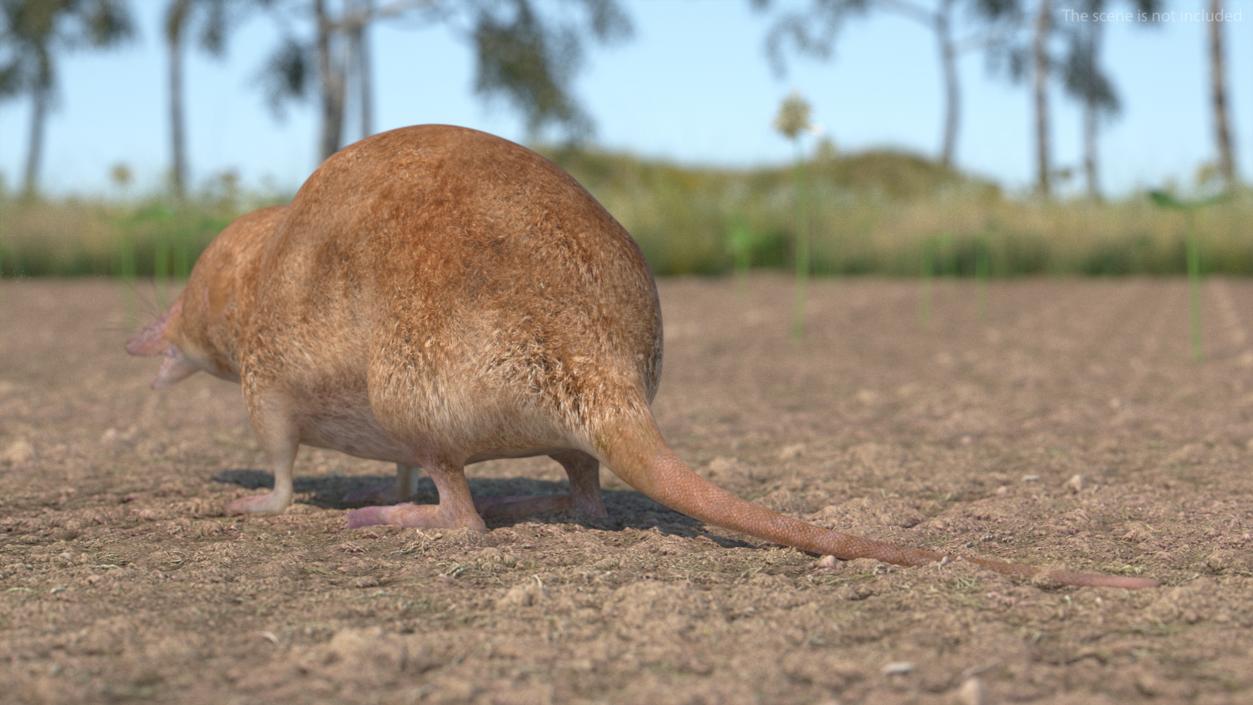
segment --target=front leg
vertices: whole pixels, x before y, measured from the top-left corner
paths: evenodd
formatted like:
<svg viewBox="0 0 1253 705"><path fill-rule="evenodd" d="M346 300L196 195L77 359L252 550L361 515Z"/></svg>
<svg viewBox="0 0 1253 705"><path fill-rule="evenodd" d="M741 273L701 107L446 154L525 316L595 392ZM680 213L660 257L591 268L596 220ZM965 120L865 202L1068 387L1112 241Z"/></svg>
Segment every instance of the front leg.
<svg viewBox="0 0 1253 705"><path fill-rule="evenodd" d="M226 507L227 514L275 514L283 512L290 503L293 493L292 469L299 445L298 429L287 411L287 405L284 400L272 396L249 401L250 420L261 446L266 453L274 478L274 487L270 493L240 498L229 502Z"/></svg>

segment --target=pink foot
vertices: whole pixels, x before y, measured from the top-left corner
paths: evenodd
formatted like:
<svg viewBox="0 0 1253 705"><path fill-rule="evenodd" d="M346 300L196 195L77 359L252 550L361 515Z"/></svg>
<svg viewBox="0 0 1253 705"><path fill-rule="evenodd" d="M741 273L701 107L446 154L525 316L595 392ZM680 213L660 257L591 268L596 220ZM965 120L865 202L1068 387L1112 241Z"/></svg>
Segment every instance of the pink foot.
<svg viewBox="0 0 1253 705"><path fill-rule="evenodd" d="M350 510L347 514L347 527L351 529L375 525L384 525L389 523L386 512L391 506L372 506Z"/></svg>
<svg viewBox="0 0 1253 705"><path fill-rule="evenodd" d="M256 495L239 498L228 503L225 509L228 514L276 514L282 512L290 502L290 496L284 496L276 492L272 492L261 495Z"/></svg>
<svg viewBox="0 0 1253 705"><path fill-rule="evenodd" d="M450 516L437 505L405 503L389 506L373 506L350 510L347 515L347 524L349 529L375 525L387 525L417 528L470 528L482 531L487 529L477 514L468 511L464 517Z"/></svg>

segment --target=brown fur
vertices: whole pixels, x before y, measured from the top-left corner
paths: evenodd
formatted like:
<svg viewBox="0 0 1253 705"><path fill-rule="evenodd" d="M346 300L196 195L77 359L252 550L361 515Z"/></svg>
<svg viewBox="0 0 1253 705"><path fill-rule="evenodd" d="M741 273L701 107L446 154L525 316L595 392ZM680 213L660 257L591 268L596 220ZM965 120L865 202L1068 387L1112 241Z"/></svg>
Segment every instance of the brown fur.
<svg viewBox="0 0 1253 705"><path fill-rule="evenodd" d="M634 487L663 503L705 521L817 553L846 558L869 557L910 566L939 559L938 553L886 544L821 529L739 499L702 479L668 449L648 411L661 372L661 316L655 285L640 251L622 227L573 178L526 148L480 132L448 126L419 126L387 132L354 144L327 160L302 187L290 206L257 211L230 225L201 257L185 290L166 318L135 337L132 353L164 353L181 374L195 368L241 382L250 417L275 469L275 492L232 503L233 511L280 512L290 499L290 464L300 443L427 469L440 492L439 506L368 507L350 514L350 524L391 523L413 526L484 526L480 513L518 514L531 510L569 507L601 512L596 461L602 460ZM474 504L464 478L463 465L487 459L541 454L560 460L571 477L573 499ZM1058 571L1046 575L1068 584L1145 587L1153 581ZM974 559L992 569L1018 576L1039 574L1031 567Z"/></svg>

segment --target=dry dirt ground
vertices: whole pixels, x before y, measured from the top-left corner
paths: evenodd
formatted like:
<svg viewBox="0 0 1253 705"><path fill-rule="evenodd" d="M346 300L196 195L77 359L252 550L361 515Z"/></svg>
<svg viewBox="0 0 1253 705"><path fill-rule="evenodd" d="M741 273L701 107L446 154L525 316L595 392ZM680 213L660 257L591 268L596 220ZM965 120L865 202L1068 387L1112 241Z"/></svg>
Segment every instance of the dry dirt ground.
<svg viewBox="0 0 1253 705"><path fill-rule="evenodd" d="M1253 282L1212 280L1204 288L1206 361L1189 360L1186 284L1146 280L993 282L983 293L972 283L936 282L928 298L917 281L819 281L810 288L806 338L789 336L791 289L787 279L763 276L746 281L663 281L667 338L666 371L656 410L670 441L700 472L742 495L822 525L957 552L1160 578L1163 588L1136 592L1068 588L1011 581L959 562L916 569L891 568L864 561L824 565L811 556L726 534L664 509L607 476L609 520L591 523L559 515L494 528L485 535L386 528L346 531L344 494L389 480L391 467L307 448L297 463L297 504L279 518L226 518L223 503L269 484L235 387L201 376L161 394L146 389L156 363L123 355L124 330L142 307L122 285L100 282L0 282L0 701L7 703L134 702L572 703L1253 703ZM550 460L475 465L470 480L477 493L555 492L564 476Z"/></svg>

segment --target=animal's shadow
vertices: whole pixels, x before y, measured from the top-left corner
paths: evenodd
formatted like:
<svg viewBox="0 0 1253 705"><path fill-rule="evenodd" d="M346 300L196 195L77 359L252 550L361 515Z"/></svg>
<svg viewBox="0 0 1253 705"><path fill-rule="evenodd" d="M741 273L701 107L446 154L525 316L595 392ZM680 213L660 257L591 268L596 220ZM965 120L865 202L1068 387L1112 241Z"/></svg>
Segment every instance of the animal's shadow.
<svg viewBox="0 0 1253 705"><path fill-rule="evenodd" d="M655 502L636 491L603 489L601 494L609 516L601 521L563 512L539 514L519 520L490 522L490 529L522 522L577 523L598 528L613 529L633 528L644 529L656 528L663 533L687 537L703 536L725 547L752 547L747 543L706 532L701 523ZM345 501L345 497L354 492L392 486L395 477L388 475L325 475L294 478L294 491L304 496L297 501L328 509L349 509L362 505ZM567 483L523 478L469 478L470 490L476 497L560 494L568 491ZM260 469L224 469L214 476L213 481L257 490L273 488L273 475ZM406 501L432 504L438 502L438 494L430 477L420 476L417 493Z"/></svg>

